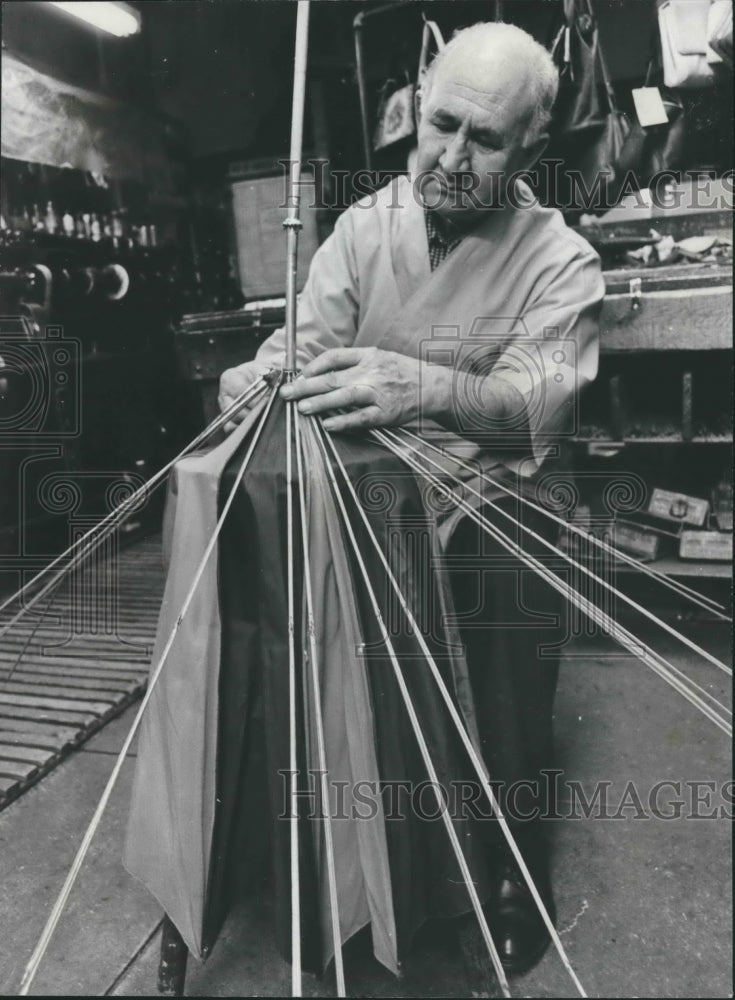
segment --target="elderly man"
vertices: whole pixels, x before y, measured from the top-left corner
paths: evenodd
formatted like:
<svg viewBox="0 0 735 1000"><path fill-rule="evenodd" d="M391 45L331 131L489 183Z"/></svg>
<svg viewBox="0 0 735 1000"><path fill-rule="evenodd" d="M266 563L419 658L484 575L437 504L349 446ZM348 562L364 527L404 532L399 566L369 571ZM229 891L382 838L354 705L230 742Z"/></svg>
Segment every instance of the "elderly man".
<svg viewBox="0 0 735 1000"><path fill-rule="evenodd" d="M323 415L324 427L335 432L411 424L493 476L526 490L558 452L554 440L568 425L578 389L597 374L597 317L604 290L597 256L583 239L567 228L559 212L540 207L516 174L533 167L547 143L546 129L557 90L556 71L546 51L522 30L503 24L478 24L457 34L435 60L419 90L417 177L401 178L346 211L315 256L298 308L297 352L302 376L280 390L306 413ZM557 668L552 647L561 637L549 624L560 611L533 574L493 568L493 555L504 553L478 537L476 528L455 516L445 524L448 555L478 553L483 561L472 575L456 570L451 581L465 648L485 760L536 880L554 912L544 844L537 817L544 804L539 771L551 765L551 715ZM549 941L533 903L492 822L487 822L487 849L496 879L486 910L504 965L511 972L523 972L539 959ZM284 366L284 333L280 330L262 345L255 360L222 374L220 403L226 406L267 368ZM523 800L507 791L527 789ZM548 526L532 524L537 533L548 532Z"/></svg>

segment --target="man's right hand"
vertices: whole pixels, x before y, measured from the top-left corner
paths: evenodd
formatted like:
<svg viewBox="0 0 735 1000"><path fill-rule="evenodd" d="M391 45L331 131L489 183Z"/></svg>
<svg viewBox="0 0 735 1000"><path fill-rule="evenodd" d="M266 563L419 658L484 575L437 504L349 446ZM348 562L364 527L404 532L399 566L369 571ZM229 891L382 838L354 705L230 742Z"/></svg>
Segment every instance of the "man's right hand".
<svg viewBox="0 0 735 1000"><path fill-rule="evenodd" d="M225 370L221 376L219 389L218 402L221 411L226 410L246 390L258 379L272 370L270 366L257 361L249 361L237 367ZM255 401L261 398L259 394L255 394L247 404L235 414L230 422L226 425L225 430L232 430L235 424L242 421Z"/></svg>

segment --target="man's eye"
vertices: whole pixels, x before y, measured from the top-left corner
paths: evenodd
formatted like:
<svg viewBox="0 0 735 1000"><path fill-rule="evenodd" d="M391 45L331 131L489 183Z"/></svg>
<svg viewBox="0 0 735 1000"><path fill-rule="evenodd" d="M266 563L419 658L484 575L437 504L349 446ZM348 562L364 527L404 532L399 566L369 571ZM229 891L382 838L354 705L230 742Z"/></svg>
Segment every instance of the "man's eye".
<svg viewBox="0 0 735 1000"><path fill-rule="evenodd" d="M433 124L435 128L439 131L443 133L450 133L454 131L454 127L450 124L445 122L434 122Z"/></svg>

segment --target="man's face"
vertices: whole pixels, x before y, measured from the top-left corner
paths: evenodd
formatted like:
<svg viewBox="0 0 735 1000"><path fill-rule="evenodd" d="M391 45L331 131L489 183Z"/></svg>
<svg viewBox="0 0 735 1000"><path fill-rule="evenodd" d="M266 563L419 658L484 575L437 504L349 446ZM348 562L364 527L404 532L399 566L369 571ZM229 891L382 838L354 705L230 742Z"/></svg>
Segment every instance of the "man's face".
<svg viewBox="0 0 735 1000"><path fill-rule="evenodd" d="M536 147L528 149L523 145L530 116L528 89L525 73L500 58L496 72L487 69L457 68L457 59L452 59L452 65L438 67L420 106L416 168L419 174L432 172L421 186L425 204L443 217L461 226L471 224L487 206L497 206L502 197L502 179L515 171L530 167L537 156Z"/></svg>

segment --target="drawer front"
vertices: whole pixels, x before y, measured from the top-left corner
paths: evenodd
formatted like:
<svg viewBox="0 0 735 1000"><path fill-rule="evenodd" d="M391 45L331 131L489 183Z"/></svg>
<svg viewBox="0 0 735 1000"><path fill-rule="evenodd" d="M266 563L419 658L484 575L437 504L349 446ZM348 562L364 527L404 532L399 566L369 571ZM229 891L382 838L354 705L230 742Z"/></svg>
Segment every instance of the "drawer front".
<svg viewBox="0 0 735 1000"><path fill-rule="evenodd" d="M732 289L730 285L663 291L640 292L634 282L630 293L607 295L603 303L600 324L602 350L608 352L727 349L732 347Z"/></svg>

